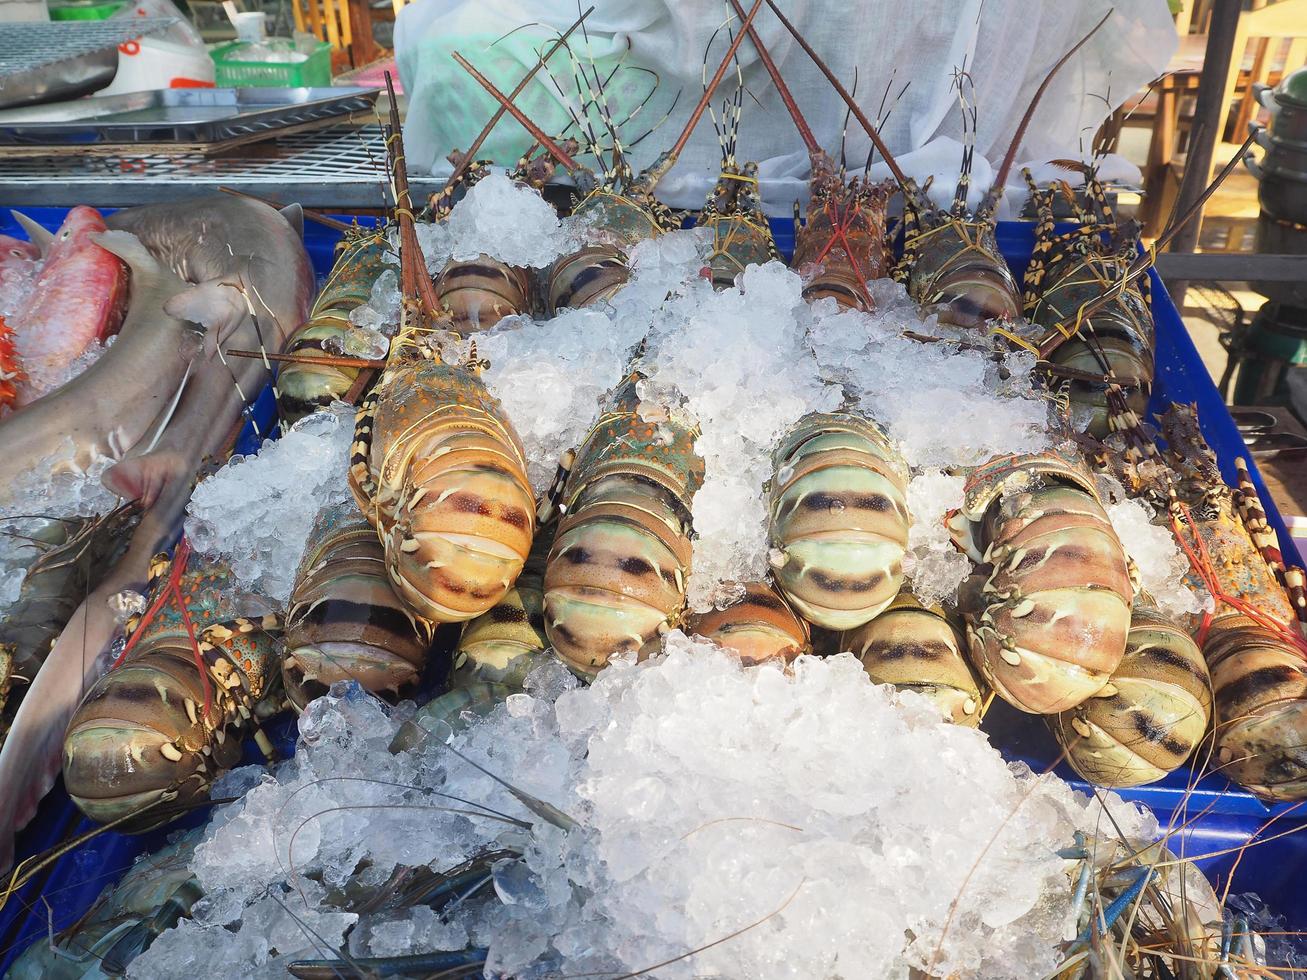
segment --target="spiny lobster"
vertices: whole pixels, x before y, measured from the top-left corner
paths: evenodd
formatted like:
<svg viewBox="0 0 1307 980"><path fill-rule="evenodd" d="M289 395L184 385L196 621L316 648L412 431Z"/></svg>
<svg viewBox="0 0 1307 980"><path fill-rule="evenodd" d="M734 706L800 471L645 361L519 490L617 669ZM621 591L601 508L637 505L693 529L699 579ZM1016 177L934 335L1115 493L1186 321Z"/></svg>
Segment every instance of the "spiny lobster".
<svg viewBox="0 0 1307 980"><path fill-rule="evenodd" d="M161 803L204 799L214 778L240 760L242 737L249 731L269 758L274 754L258 723L280 709L280 663L274 640L280 629L275 616L266 615L257 620L236 615L231 602L232 576L226 567L196 557L184 538L172 558L157 555L150 572L150 601L143 614L128 623L129 637L116 665L92 686L69 724L64 744L63 773L69 796L86 815L100 822L120 821L118 830L141 833L169 820L155 811Z"/></svg>

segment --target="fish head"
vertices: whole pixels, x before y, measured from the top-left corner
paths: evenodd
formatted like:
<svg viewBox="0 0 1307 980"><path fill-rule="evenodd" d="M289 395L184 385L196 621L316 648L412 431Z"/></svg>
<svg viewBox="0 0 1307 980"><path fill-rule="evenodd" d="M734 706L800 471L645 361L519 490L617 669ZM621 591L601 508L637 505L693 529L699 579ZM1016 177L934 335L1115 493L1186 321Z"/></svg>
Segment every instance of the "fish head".
<svg viewBox="0 0 1307 980"><path fill-rule="evenodd" d="M67 255L94 246L94 236L106 231L106 224L100 213L92 207L78 205L71 209L54 235L45 257L47 262L54 262Z"/></svg>

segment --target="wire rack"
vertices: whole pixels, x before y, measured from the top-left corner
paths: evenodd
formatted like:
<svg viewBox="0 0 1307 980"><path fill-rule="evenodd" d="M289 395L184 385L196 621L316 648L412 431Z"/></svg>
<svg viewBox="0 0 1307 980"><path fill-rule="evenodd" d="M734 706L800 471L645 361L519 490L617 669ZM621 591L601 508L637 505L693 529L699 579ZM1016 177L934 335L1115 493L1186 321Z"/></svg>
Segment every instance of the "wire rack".
<svg viewBox="0 0 1307 980"><path fill-rule="evenodd" d="M142 155L0 158L0 204L7 206L69 206L84 203L100 207L117 207L153 203L226 187L320 208L383 208L390 198L386 175L384 138L379 125L361 127L338 126L284 136L250 145L220 156L206 156L200 152L158 153ZM410 176L415 201L440 187L442 180Z"/></svg>
<svg viewBox="0 0 1307 980"><path fill-rule="evenodd" d="M62 61L87 55L161 30L177 22L174 17L143 17L90 21L13 23L0 26L0 83L7 76L21 75Z"/></svg>

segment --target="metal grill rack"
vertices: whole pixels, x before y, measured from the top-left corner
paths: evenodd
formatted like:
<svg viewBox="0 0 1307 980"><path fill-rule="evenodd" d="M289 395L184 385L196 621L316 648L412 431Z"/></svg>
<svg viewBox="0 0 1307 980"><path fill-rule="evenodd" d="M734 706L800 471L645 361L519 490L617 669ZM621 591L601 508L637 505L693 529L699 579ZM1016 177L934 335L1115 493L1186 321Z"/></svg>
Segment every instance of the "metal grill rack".
<svg viewBox="0 0 1307 980"><path fill-rule="evenodd" d="M227 186L242 191L317 208L383 208L389 205L390 192L385 170L385 144L380 126L339 126L290 135L240 148L226 155L207 157L199 152L134 156L72 156L5 159L0 152L0 205L11 207L38 206L70 206L89 202L98 207L124 207L166 201ZM442 179L409 175L415 201L443 186Z"/></svg>
<svg viewBox="0 0 1307 980"><path fill-rule="evenodd" d="M38 22L5 24L0 30L0 87L7 77L22 75L58 62L87 55L161 30L177 22L172 16L112 19L101 21Z"/></svg>

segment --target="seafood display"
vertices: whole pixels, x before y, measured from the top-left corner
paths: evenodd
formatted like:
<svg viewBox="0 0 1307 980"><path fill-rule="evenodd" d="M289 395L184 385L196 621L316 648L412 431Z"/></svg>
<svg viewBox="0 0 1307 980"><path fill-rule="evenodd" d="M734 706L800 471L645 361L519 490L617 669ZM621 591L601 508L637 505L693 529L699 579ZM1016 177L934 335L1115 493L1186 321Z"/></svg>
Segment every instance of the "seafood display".
<svg viewBox="0 0 1307 980"><path fill-rule="evenodd" d="M597 68L582 13L507 95L459 53L453 58L501 107L424 209L413 207L394 88L386 140L390 214L348 225L318 216L339 240L317 298L299 210L223 196L100 213L75 207L54 235L24 218L30 241L0 240L0 288L19 308L0 327L0 910L55 893L71 852L128 835L165 844L82 907L56 910L10 967L12 976L776 976L1030 977L1268 977L1293 950L1238 863L1260 834L1307 799L1307 577L1281 549L1254 474L1161 371L1166 325L1130 220L1116 216L1094 166L1054 161L1084 187L1026 179L1035 226L1032 263L1016 271L997 247L998 204L1045 89L1106 22L1052 58L978 207L969 204L978 116L971 75L957 71L964 157L951 200L940 206L891 153L855 98L771 0L766 4L865 130L894 179L819 143L756 27L763 0L735 13L703 46L703 96L654 162L635 169L637 106L613 105L615 69ZM811 164L791 257L780 254L748 148L746 39ZM656 195L706 112L722 155L699 213L675 214ZM1264 824L1207 855L1188 799L1233 795ZM514 102L539 70L565 95L567 125L547 133ZM478 161L480 143L505 114L533 140L519 160ZM35 820L38 806L72 805L91 822ZM265 389L276 395L277 429L251 407ZM1053 205L1070 200L1080 225L1059 234ZM208 822L163 840L184 813ZM901 242L886 227L901 196ZM552 251L530 264L539 229Z"/></svg>

